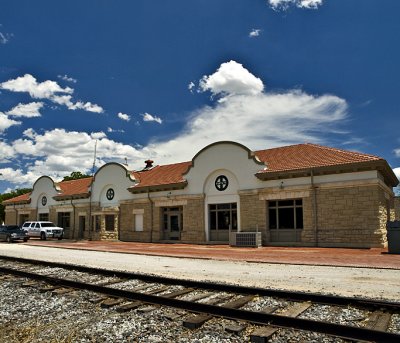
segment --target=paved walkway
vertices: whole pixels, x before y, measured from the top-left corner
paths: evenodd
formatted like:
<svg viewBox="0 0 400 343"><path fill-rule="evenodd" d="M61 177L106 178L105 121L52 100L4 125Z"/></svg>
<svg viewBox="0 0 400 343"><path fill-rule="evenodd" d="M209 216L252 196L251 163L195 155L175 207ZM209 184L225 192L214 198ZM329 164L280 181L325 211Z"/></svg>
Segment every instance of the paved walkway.
<svg viewBox="0 0 400 343"><path fill-rule="evenodd" d="M43 241L32 239L28 243L19 243L33 246L40 246L73 249L134 254L160 256L195 258L236 261L274 263L329 266L375 268L400 269L400 254L388 254L386 249L356 249L334 248L309 248L275 247L245 248L231 247L227 245L204 245L178 244L144 243L111 241L113 242L99 241L91 241L51 240Z"/></svg>

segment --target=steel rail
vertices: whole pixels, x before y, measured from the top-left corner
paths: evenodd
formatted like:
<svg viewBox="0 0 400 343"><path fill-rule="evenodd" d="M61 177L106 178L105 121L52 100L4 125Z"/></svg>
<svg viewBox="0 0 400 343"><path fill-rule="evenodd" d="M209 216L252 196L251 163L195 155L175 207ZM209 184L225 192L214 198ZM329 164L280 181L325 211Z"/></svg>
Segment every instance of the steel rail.
<svg viewBox="0 0 400 343"><path fill-rule="evenodd" d="M393 343L398 343L400 340L400 335L381 331L316 321L312 320L296 318L258 312L249 311L187 301L131 291L123 290L76 281L58 278L5 267L0 267L0 273L9 274L43 281L53 285L62 286L82 290L86 290L124 299L140 301L144 303L159 305L186 310L191 312L208 314L213 316L249 322L260 325L270 325L282 328L288 328L316 332L342 338L353 340L358 340Z"/></svg>
<svg viewBox="0 0 400 343"><path fill-rule="evenodd" d="M179 285L190 288L196 288L224 292L228 292L242 294L256 294L259 296L264 296L273 297L296 301L309 301L315 303L331 305L344 306L350 305L354 307L365 309L377 309L382 308L388 311L395 312L400 312L400 302L393 302L353 297L345 297L312 293L299 292L264 288L243 286L218 283L214 283L203 281L186 280L159 276L112 270L108 270L91 267L53 262L5 256L0 255L0 259L25 263L36 264L84 272L116 277L140 280L144 282L162 283L172 285Z"/></svg>

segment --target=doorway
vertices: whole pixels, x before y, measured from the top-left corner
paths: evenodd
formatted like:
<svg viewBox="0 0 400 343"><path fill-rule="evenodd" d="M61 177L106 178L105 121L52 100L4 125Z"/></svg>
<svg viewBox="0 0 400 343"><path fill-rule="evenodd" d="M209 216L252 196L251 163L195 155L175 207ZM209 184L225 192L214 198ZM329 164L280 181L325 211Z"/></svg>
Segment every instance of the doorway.
<svg viewBox="0 0 400 343"><path fill-rule="evenodd" d="M78 239L83 239L84 237L85 228L86 222L86 217L84 216L79 216L79 230Z"/></svg>
<svg viewBox="0 0 400 343"><path fill-rule="evenodd" d="M209 204L209 221L210 237L210 241L229 242L229 236L231 231L237 232L238 227L237 222L237 203L225 203L221 204Z"/></svg>
<svg viewBox="0 0 400 343"><path fill-rule="evenodd" d="M181 240L182 220L182 207L166 207L162 209L162 215L163 219L162 226L163 224L162 231L162 240Z"/></svg>

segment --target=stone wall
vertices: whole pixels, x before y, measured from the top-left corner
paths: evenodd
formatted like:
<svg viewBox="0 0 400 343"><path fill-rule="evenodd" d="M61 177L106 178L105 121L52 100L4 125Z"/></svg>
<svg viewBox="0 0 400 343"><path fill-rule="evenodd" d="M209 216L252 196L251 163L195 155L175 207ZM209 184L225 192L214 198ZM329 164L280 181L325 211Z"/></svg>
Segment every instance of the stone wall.
<svg viewBox="0 0 400 343"><path fill-rule="evenodd" d="M203 198L199 199L187 199L187 205L183 205L183 229L181 233L181 242L190 243L205 243L206 239L204 227L205 227L204 218L205 209L204 206L204 199Z"/></svg>
<svg viewBox="0 0 400 343"><path fill-rule="evenodd" d="M120 240L124 241L151 242L151 215L150 210L151 204L147 199L145 202L136 202L122 203L120 206ZM135 231L135 217L134 210L143 210L143 231Z"/></svg>
<svg viewBox="0 0 400 343"><path fill-rule="evenodd" d="M378 185L367 185L363 186L338 188L319 188L316 195L317 199L318 227L318 237L317 242L318 246L359 247L382 247L386 246L386 236L385 231L387 216L385 191Z"/></svg>
<svg viewBox="0 0 400 343"><path fill-rule="evenodd" d="M262 232L262 236L265 237L266 233L267 224L266 223L267 218L266 203L265 201L259 199L259 195L257 193L253 194L251 193L249 194L240 194L240 215L241 225L240 227L242 232L253 232L257 231Z"/></svg>
<svg viewBox="0 0 400 343"><path fill-rule="evenodd" d="M400 196L396 196L394 199L394 219L396 220L400 220Z"/></svg>

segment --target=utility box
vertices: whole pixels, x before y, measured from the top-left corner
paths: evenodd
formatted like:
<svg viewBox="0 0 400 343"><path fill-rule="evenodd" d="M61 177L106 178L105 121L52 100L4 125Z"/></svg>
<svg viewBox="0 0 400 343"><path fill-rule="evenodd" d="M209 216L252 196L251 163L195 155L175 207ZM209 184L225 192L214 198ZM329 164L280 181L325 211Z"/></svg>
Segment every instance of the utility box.
<svg viewBox="0 0 400 343"><path fill-rule="evenodd" d="M388 249L388 253L393 254L400 254L400 221L388 221L387 224L387 231Z"/></svg>
<svg viewBox="0 0 400 343"><path fill-rule="evenodd" d="M243 247L261 247L261 232L231 232L230 235L230 246Z"/></svg>

